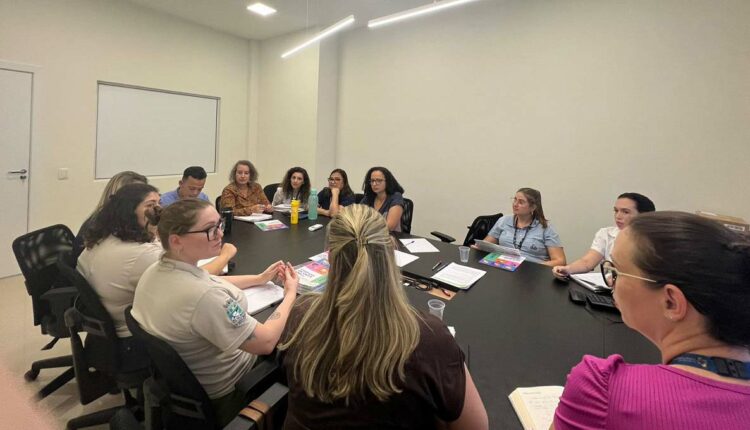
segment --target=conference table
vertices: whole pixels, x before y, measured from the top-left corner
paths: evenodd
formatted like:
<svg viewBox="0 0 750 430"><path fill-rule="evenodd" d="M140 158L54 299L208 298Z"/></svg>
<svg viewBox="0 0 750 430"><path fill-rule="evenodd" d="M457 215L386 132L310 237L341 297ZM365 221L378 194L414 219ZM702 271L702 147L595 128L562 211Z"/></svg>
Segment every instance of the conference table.
<svg viewBox="0 0 750 430"><path fill-rule="evenodd" d="M626 361L634 363L657 363L661 360L658 351L649 341L623 324L618 314L589 308L571 302L568 297L568 288L582 288L577 285L555 280L548 266L525 262L513 273L478 263L486 253L472 248L468 263L460 263L457 245L430 240L440 252L413 254L420 257L402 268L403 274L427 278L433 274L432 268L439 260L445 263L454 262L486 271L485 275L468 290L460 291L446 303L443 319L446 325L455 327L457 341L464 351L471 374L486 407L491 429L520 429L521 425L508 399L508 395L516 388L545 385L564 385L567 373L586 354L601 356L620 353ZM281 259L297 265L324 250L326 228L311 232L307 228L315 223L328 224L329 218L320 216L316 221L302 220L296 225L290 225L288 215L274 214L276 218L289 225L288 229L263 232L253 224L234 220L231 233L224 238L238 247L233 274L259 273L272 263ZM428 292L405 286L410 301L416 308L427 312L427 301L435 297ZM268 310L257 315L260 322L269 314ZM417 237L400 233L398 237Z"/></svg>

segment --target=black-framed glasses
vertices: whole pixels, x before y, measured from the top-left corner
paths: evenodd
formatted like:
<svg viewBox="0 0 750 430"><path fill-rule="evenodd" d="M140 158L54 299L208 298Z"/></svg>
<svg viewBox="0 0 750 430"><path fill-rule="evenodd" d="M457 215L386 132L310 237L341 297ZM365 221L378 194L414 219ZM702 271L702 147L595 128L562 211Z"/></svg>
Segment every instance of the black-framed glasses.
<svg viewBox="0 0 750 430"><path fill-rule="evenodd" d="M219 231L223 232L224 224L223 219L216 224L216 225L203 230L189 231L184 234L197 233L205 233L208 241L219 239Z"/></svg>
<svg viewBox="0 0 750 430"><path fill-rule="evenodd" d="M660 284L667 283L666 281L655 280L635 275L622 272L616 269L613 262L608 260L604 260L600 265L600 269L605 283L609 288L614 288L616 282L617 276L624 276L633 278L641 280L652 283Z"/></svg>
<svg viewBox="0 0 750 430"><path fill-rule="evenodd" d="M368 182L370 182L370 184L380 184L385 182L385 179L372 179Z"/></svg>
<svg viewBox="0 0 750 430"><path fill-rule="evenodd" d="M412 287L420 291L429 291L433 289L437 289L441 291L446 296L450 297L453 293L434 282L424 279L417 279L402 275L403 281L404 286Z"/></svg>
<svg viewBox="0 0 750 430"><path fill-rule="evenodd" d="M330 177L328 179L329 182L341 182L342 180L342 178L338 178Z"/></svg>

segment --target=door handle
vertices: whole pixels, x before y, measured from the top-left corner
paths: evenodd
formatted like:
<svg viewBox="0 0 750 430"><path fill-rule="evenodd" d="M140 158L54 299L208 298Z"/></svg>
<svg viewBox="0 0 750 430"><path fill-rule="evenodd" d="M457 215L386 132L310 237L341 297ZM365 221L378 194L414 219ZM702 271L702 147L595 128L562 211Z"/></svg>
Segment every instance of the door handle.
<svg viewBox="0 0 750 430"><path fill-rule="evenodd" d="M8 174L26 174L28 172L27 169L20 169L22 170L12 171L8 171Z"/></svg>

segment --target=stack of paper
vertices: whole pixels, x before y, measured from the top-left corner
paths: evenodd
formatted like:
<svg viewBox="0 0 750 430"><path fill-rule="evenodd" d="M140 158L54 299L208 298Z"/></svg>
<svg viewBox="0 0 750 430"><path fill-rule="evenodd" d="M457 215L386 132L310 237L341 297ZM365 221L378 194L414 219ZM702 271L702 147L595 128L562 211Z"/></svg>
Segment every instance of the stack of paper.
<svg viewBox="0 0 750 430"><path fill-rule="evenodd" d="M590 290L595 292L612 290L607 286L600 272L589 272L591 273L572 274L570 276L573 281L586 288Z"/></svg>
<svg viewBox="0 0 750 430"><path fill-rule="evenodd" d="M246 216L235 216L233 219L242 221L247 222L255 223L256 222L268 220L272 218L272 215L270 214L254 213L254 214Z"/></svg>
<svg viewBox="0 0 750 430"><path fill-rule="evenodd" d="M450 263L450 264L431 277L431 278L460 289L467 289L487 273L484 271L461 265L454 263Z"/></svg>
<svg viewBox="0 0 750 430"><path fill-rule="evenodd" d="M413 255L396 250L395 251L395 257L396 263L399 267L403 267L408 264L418 259L420 257Z"/></svg>

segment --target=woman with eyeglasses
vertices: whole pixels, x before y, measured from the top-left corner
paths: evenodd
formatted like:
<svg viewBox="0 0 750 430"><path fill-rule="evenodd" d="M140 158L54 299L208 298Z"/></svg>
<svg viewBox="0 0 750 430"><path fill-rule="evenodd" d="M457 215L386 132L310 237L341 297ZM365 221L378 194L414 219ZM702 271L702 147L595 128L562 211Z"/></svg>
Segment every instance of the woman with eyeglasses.
<svg viewBox="0 0 750 430"><path fill-rule="evenodd" d="M750 422L750 267L750 238L729 230L717 222L682 212L654 212L637 216L619 235L609 261L603 261L601 268L605 281L613 288L614 299L625 324L648 338L661 352L661 365L627 364L619 354L601 358L586 356L571 371L555 414L553 428L558 430L592 428L623 429L747 429Z"/></svg>
<svg viewBox="0 0 750 430"><path fill-rule="evenodd" d="M484 240L489 242L516 249L529 261L550 266L563 265L567 262L559 235L551 223L546 219L542 205L541 192L531 188L520 188L512 199L512 216L505 215L498 220Z"/></svg>
<svg viewBox="0 0 750 430"><path fill-rule="evenodd" d="M390 171L384 167L372 167L368 171L365 177L362 188L364 193L364 197L360 203L371 207L385 217L389 231L401 232L401 219L404 208L404 201L403 196L404 190Z"/></svg>
<svg viewBox="0 0 750 430"><path fill-rule="evenodd" d="M258 172L254 165L248 160L240 160L235 163L232 169L229 176L230 183L224 189L221 194L220 203L221 208L231 208L234 216L243 216L255 213L271 212L271 206L258 181Z"/></svg>
<svg viewBox="0 0 750 430"><path fill-rule="evenodd" d="M614 216L615 226L602 228L596 233L591 247L584 256L568 265L554 266L552 270L554 276L560 279L566 279L572 274L589 272L595 269L601 261L609 259L615 240L622 229L628 226L632 219L639 214L655 211L655 204L647 197L637 193L628 192L619 195L614 205Z"/></svg>
<svg viewBox="0 0 750 430"><path fill-rule="evenodd" d="M147 215L157 208L160 196L156 188L148 184L137 183L123 186L106 201L103 206L94 216L83 235L86 248L78 258L77 269L86 279L99 296L102 303L113 319L117 335L122 338L131 336L125 322L123 312L126 307L132 304L134 295L139 279L147 268L158 260L164 249L156 239L153 224L149 225ZM226 244L220 249L220 256L202 268L212 273L221 273L222 269L236 252L234 245Z"/></svg>
<svg viewBox="0 0 750 430"><path fill-rule="evenodd" d="M348 177L345 171L337 168L332 171L328 178L328 187L326 187L318 193L318 200L319 204L318 213L331 217L335 216L341 207L344 207L355 203L355 196L348 182Z"/></svg>
<svg viewBox="0 0 750 430"><path fill-rule="evenodd" d="M147 332L169 343L180 355L207 393L223 427L237 412L252 399L234 386L254 364L257 356L270 354L278 341L296 296L298 278L292 266L279 261L271 265L262 274L220 277L212 276L197 266L197 261L215 256L219 253L223 236L221 217L210 203L195 199L184 199L152 214L151 219L158 227L158 232L167 253L144 273L138 285L131 314ZM284 298L275 311L263 324L248 314L248 301L242 290L266 283L277 277L284 281Z"/></svg>
<svg viewBox="0 0 750 430"><path fill-rule="evenodd" d="M272 206L285 205L290 205L292 200L300 200L300 209L305 210L307 209L311 186L309 176L306 170L301 167L293 167L287 171L280 186L277 190L272 201Z"/></svg>
<svg viewBox="0 0 750 430"><path fill-rule="evenodd" d="M394 245L383 217L372 209L363 205L352 205L341 209L328 225L327 242L329 246L330 269L327 286L323 293L313 293L302 296L294 307L279 347L279 357L289 385L289 405L284 426L286 430L344 428L373 429L414 429L437 428L482 430L488 428L488 418L483 404L464 361L464 355L445 325L436 317L418 311L410 305L401 283L401 275L395 262Z"/></svg>

